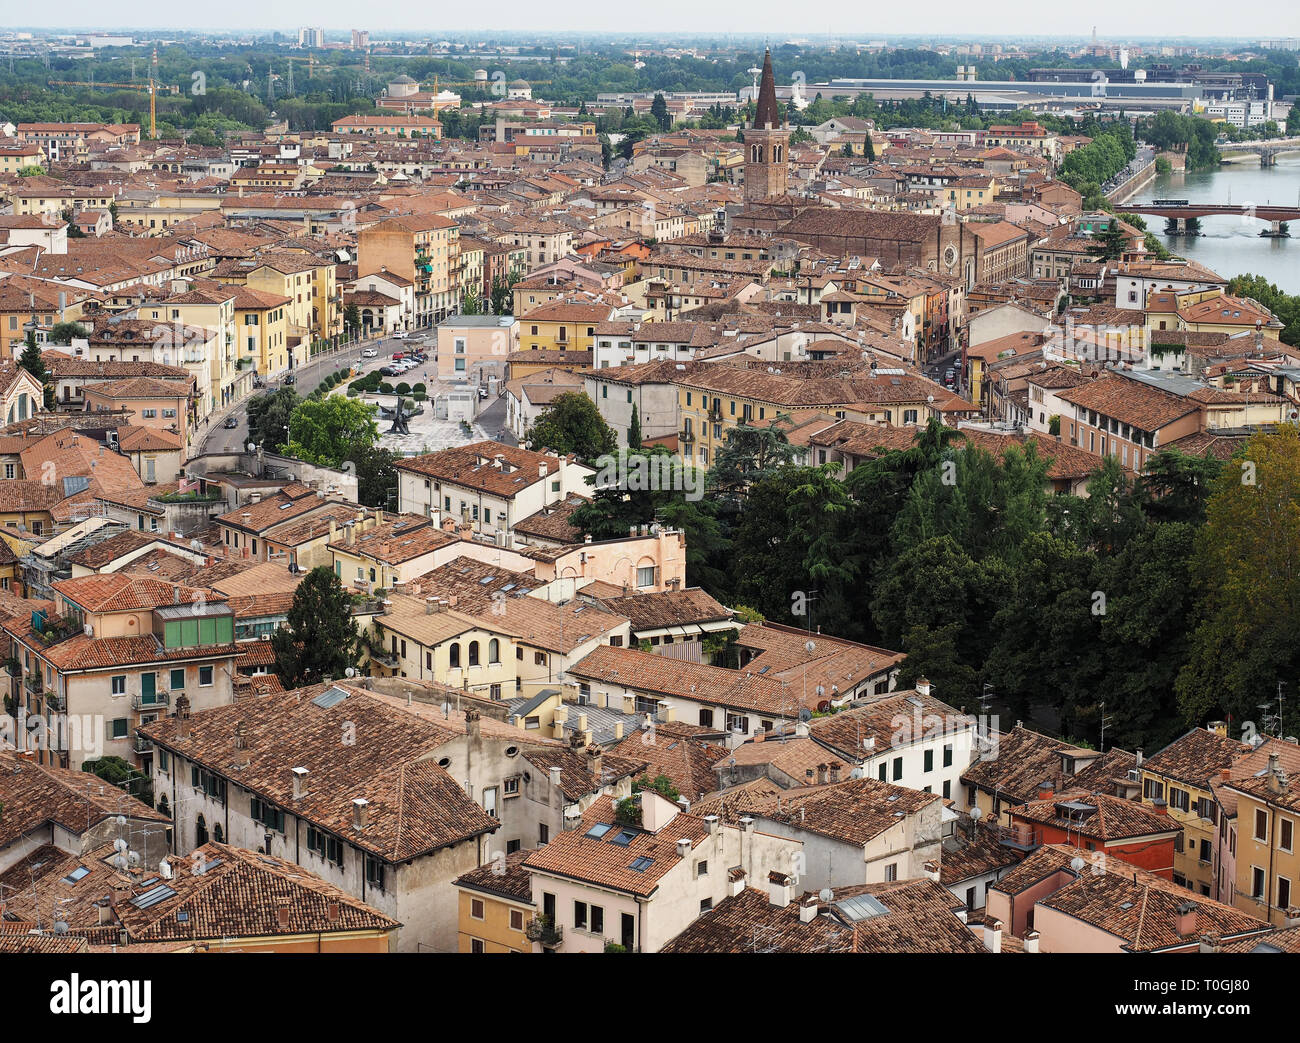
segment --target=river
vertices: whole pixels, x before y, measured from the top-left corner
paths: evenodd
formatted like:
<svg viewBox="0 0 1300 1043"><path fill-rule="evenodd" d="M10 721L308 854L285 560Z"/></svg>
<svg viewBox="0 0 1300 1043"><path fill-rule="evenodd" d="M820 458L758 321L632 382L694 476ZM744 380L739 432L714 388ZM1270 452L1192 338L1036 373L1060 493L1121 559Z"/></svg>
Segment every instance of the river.
<svg viewBox="0 0 1300 1043"><path fill-rule="evenodd" d="M1196 260L1226 278L1247 272L1262 275L1288 293L1300 294L1300 222L1291 222L1291 239L1268 239L1259 237L1258 232L1269 227L1265 222L1237 217L1222 216L1201 219L1201 237L1163 236L1164 220L1147 216L1148 226L1174 254ZM1158 176L1129 202L1138 203L1160 198L1177 198L1197 202L1300 205L1300 154L1281 155L1273 167L1261 168L1252 161L1228 163L1217 169Z"/></svg>

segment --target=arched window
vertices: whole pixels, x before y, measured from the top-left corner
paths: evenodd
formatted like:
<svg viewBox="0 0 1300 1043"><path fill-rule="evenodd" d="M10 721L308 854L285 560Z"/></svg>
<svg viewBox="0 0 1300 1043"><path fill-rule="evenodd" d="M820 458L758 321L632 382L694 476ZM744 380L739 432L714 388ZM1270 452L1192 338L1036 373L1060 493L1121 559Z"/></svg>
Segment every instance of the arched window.
<svg viewBox="0 0 1300 1043"><path fill-rule="evenodd" d="M491 664L496 664L500 662L499 651L499 640L494 638L489 641L488 648L488 662Z"/></svg>
<svg viewBox="0 0 1300 1043"><path fill-rule="evenodd" d="M218 823L214 825L213 832L213 840L218 843L224 843L224 833L221 824Z"/></svg>
<svg viewBox="0 0 1300 1043"><path fill-rule="evenodd" d="M783 151L782 146L778 144L773 146L773 160L776 164L782 162L783 156Z"/></svg>
<svg viewBox="0 0 1300 1043"><path fill-rule="evenodd" d="M468 648L468 666L479 666L479 641L470 641Z"/></svg>
<svg viewBox="0 0 1300 1043"><path fill-rule="evenodd" d="M168 798L164 793L159 799L157 811L164 815L170 816L170 810Z"/></svg>
<svg viewBox="0 0 1300 1043"><path fill-rule="evenodd" d="M751 161L755 163L763 163L763 150L761 144L754 144L751 148Z"/></svg>
<svg viewBox="0 0 1300 1043"><path fill-rule="evenodd" d="M452 668L459 668L461 664L461 649L459 643L454 643L450 646L449 655L449 666Z"/></svg>
<svg viewBox="0 0 1300 1043"><path fill-rule="evenodd" d="M208 842L209 836L204 816L201 814L197 816L196 825L196 847L200 847Z"/></svg>

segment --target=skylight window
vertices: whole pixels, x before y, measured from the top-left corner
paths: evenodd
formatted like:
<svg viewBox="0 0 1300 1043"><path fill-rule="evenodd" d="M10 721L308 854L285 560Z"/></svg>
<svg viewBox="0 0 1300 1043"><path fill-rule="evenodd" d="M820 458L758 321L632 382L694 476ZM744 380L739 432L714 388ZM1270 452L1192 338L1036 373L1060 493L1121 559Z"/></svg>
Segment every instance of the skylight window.
<svg viewBox="0 0 1300 1043"><path fill-rule="evenodd" d="M629 868L637 872L643 872L653 864L653 859L642 856L635 859L630 863Z"/></svg>
<svg viewBox="0 0 1300 1043"><path fill-rule="evenodd" d="M622 846L629 846L638 835L635 831L624 829L611 838L609 842Z"/></svg>
<svg viewBox="0 0 1300 1043"><path fill-rule="evenodd" d="M79 866L60 881L67 884L72 884L84 878L90 872L85 866Z"/></svg>
<svg viewBox="0 0 1300 1043"><path fill-rule="evenodd" d="M609 824L599 823L590 828L585 835L597 839L603 838L613 827Z"/></svg>

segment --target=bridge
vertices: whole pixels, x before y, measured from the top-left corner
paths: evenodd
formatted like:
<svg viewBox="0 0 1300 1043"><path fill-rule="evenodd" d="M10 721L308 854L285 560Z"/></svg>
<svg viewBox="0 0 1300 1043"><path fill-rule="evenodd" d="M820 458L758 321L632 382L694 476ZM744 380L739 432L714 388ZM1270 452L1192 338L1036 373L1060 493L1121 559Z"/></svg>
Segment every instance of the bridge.
<svg viewBox="0 0 1300 1043"><path fill-rule="evenodd" d="M1144 204L1124 204L1118 208L1121 212L1161 217L1176 221L1179 231L1185 230L1187 220L1216 216L1233 216L1270 222L1272 235L1281 235L1281 223L1300 220L1300 207L1249 203L1240 205L1230 204L1188 203L1156 202Z"/></svg>
<svg viewBox="0 0 1300 1043"><path fill-rule="evenodd" d="M1221 155L1226 157L1230 154L1251 154L1259 156L1261 166L1273 166L1279 154L1300 151L1300 137L1291 138L1229 143L1219 146Z"/></svg>

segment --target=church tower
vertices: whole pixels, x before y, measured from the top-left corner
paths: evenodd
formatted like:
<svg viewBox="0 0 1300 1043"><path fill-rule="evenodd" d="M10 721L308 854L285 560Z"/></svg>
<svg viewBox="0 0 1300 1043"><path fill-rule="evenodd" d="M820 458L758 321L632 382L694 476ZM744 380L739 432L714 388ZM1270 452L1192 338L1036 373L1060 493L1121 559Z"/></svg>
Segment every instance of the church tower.
<svg viewBox="0 0 1300 1043"><path fill-rule="evenodd" d="M744 133L745 157L744 180L744 199L748 203L785 195L787 191L788 128L782 119L776 96L775 83L769 49L765 54L756 104L754 123Z"/></svg>

